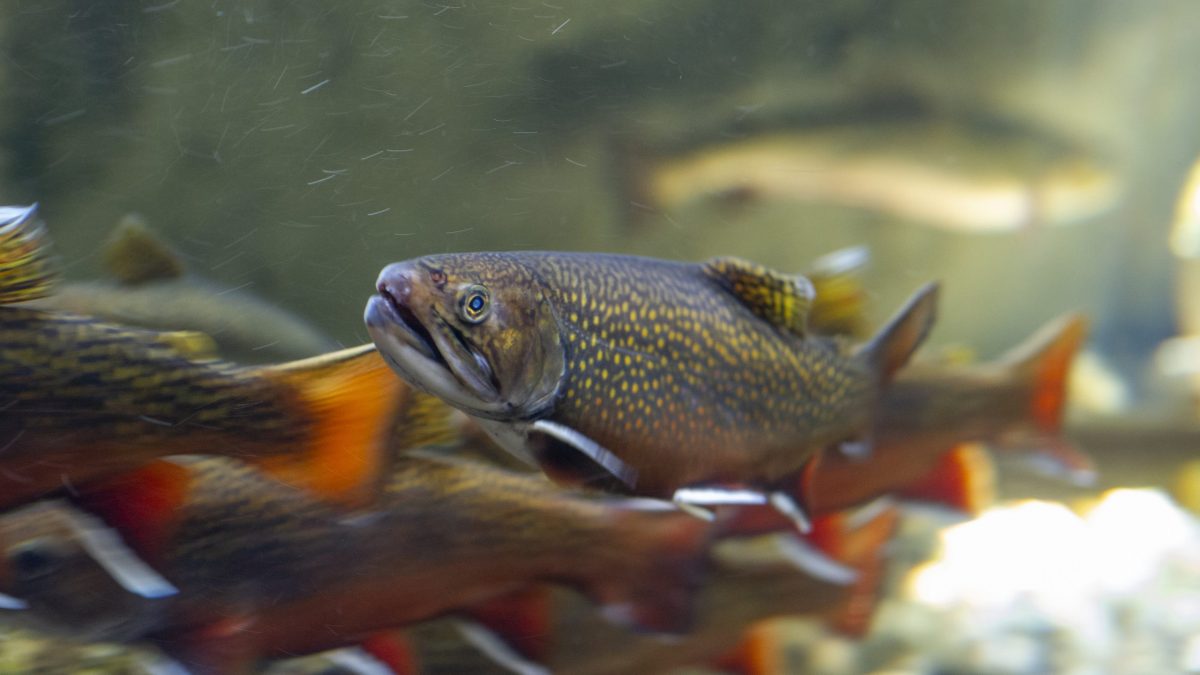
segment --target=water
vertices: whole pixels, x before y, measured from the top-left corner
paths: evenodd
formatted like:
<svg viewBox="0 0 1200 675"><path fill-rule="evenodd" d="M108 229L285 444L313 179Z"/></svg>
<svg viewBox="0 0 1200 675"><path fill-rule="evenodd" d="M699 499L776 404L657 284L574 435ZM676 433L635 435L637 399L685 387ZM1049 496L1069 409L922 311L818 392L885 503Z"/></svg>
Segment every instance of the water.
<svg viewBox="0 0 1200 675"><path fill-rule="evenodd" d="M690 260L737 254L783 270L803 270L815 257L841 247L866 244L873 260L866 274L873 318L883 318L922 281L941 279L945 290L934 345L964 344L980 358L995 355L1059 313L1079 309L1092 317L1092 348L1129 394L1128 404L1091 411L1189 423L1192 415L1186 383L1159 375L1152 355L1160 342L1178 333L1177 310L1200 302L1200 287L1174 283L1186 262L1171 256L1167 238L1188 169L1200 154L1200 5L1183 0L974 2L903 0L701 2L557 0L553 2L316 2L155 0L86 2L9 0L0 11L0 203L39 202L71 279L102 277L101 245L121 216L137 211L182 253L190 270L226 288L247 289L303 317L346 346L369 341L360 316L378 270L388 262L434 252L499 249L602 250ZM819 138L832 119L871 140L864 155L896 162L887 184L906 194L913 156L942 175L980 175L1021 138L1046 152L1033 165L1069 147L1102 168L1115 184L1110 201L1067 225L1051 225L1036 202L1027 222L996 234L932 227L887 205L733 189L738 199L700 198L670 209L646 209L639 192L653 174L648 157L708 149L769 132ZM880 101L916 102L917 116L981 141L940 145L912 135ZM1149 475L1164 484L1178 465L1173 455ZM1020 162L1017 172L1038 195L1045 186ZM998 121L1013 134L992 134Z"/></svg>

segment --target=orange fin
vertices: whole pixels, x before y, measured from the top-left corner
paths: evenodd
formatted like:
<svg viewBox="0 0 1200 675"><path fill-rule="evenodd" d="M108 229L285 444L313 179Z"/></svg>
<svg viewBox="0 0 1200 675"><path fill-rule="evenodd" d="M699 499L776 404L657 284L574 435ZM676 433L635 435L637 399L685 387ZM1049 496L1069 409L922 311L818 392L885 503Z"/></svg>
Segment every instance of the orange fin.
<svg viewBox="0 0 1200 675"><path fill-rule="evenodd" d="M787 671L784 662L779 623L774 621L762 621L751 626L743 632L740 642L734 650L719 658L713 663L720 671L736 673L740 675L776 675Z"/></svg>
<svg viewBox="0 0 1200 675"><path fill-rule="evenodd" d="M372 635L360 643L360 649L396 675L420 675L421 670L416 652L404 632L396 630Z"/></svg>
<svg viewBox="0 0 1200 675"><path fill-rule="evenodd" d="M190 492L192 476L188 468L167 460L157 460L140 468L89 486L75 498L86 510L96 514L108 525L118 532L125 541L139 556L152 563L161 559L164 547L173 533L179 510L186 501Z"/></svg>
<svg viewBox="0 0 1200 675"><path fill-rule="evenodd" d="M936 320L939 286L935 281L921 287L877 334L871 340L860 347L859 353L863 355L876 373L880 383L890 382L896 372L906 364L913 353L923 342Z"/></svg>
<svg viewBox="0 0 1200 675"><path fill-rule="evenodd" d="M1009 352L1003 359L1019 377L1029 382L1031 390L1030 405L1030 415L1037 428L1045 434L1056 434L1061 430L1063 411L1066 403L1067 383L1072 361L1086 337L1087 329L1086 319L1081 314L1069 314L1053 321L1043 327L1026 341Z"/></svg>
<svg viewBox="0 0 1200 675"><path fill-rule="evenodd" d="M826 532L821 547L833 557L854 569L858 574L843 602L830 618L831 628L847 636L860 637L866 634L882 594L887 565L887 546L896 530L900 516L896 508L888 507L862 523L855 522L859 513L844 513L822 519Z"/></svg>
<svg viewBox="0 0 1200 675"><path fill-rule="evenodd" d="M309 446L297 452L254 458L249 461L284 483L310 491L325 500L351 507L369 505L381 489L391 461L390 451L400 406L406 402L410 390L389 368L371 344L278 366L263 368L259 373L292 386L314 420L315 432Z"/></svg>
<svg viewBox="0 0 1200 675"><path fill-rule="evenodd" d="M546 643L553 637L551 624L552 592L548 586L533 586L526 589L507 594L472 607L464 611L465 615L491 633L524 659L536 662L548 657L550 646Z"/></svg>
<svg viewBox="0 0 1200 675"><path fill-rule="evenodd" d="M945 453L930 470L920 479L894 492L899 498L941 505L966 514L977 513L995 501L995 469L990 455L983 445L974 443L964 443Z"/></svg>

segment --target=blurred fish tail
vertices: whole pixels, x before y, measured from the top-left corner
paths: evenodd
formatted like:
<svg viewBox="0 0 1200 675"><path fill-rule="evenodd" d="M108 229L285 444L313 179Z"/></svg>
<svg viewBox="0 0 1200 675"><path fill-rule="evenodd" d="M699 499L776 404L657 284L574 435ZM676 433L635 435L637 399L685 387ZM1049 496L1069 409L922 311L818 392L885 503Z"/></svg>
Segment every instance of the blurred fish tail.
<svg viewBox="0 0 1200 675"><path fill-rule="evenodd" d="M895 533L899 520L898 509L889 506L881 511L871 513L871 517L863 523L860 519L865 511L845 512L814 523L814 537L821 549L856 572L856 578L849 588L845 599L830 617L831 628L843 634L856 637L865 636L884 591L883 586L887 571L888 545Z"/></svg>
<svg viewBox="0 0 1200 675"><path fill-rule="evenodd" d="M1027 404L1030 438L1026 439L1038 453L1055 465L1057 470L1085 483L1096 473L1091 459L1061 436L1072 362L1086 338L1087 322L1081 314L1069 314L1051 322L1003 357L1002 361L1017 380L1023 384L1028 396Z"/></svg>
<svg viewBox="0 0 1200 675"><path fill-rule="evenodd" d="M896 495L903 499L940 505L965 514L976 514L995 501L995 468L988 451L979 444L967 443L958 446L942 455L934 466L921 478L897 491Z"/></svg>
<svg viewBox="0 0 1200 675"><path fill-rule="evenodd" d="M312 435L304 447L282 454L253 458L252 462L282 482L309 490L326 500L352 506L368 504L381 488L389 461L388 450L400 406L409 390L393 373L370 344L308 359L260 369L261 374L292 387L314 421Z"/></svg>
<svg viewBox="0 0 1200 675"><path fill-rule="evenodd" d="M43 223L37 216L37 203L26 207L0 207L0 305L36 299L48 295L56 282L58 274L50 249L51 243Z"/></svg>
<svg viewBox="0 0 1200 675"><path fill-rule="evenodd" d="M1080 314L1071 314L1056 320L1045 326L1023 343L1008 353L1003 360L1017 377L1029 386L1029 417L1038 430L1047 434L1057 434L1061 431L1063 413L1067 397L1067 382L1072 361L1086 337L1087 323Z"/></svg>

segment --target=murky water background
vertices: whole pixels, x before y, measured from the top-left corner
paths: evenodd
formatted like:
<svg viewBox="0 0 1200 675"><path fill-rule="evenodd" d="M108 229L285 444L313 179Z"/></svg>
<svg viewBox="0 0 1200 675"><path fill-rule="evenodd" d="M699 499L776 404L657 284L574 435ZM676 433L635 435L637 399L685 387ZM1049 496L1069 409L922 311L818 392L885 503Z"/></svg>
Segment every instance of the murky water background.
<svg viewBox="0 0 1200 675"><path fill-rule="evenodd" d="M388 262L434 252L498 249L561 249L634 253L689 260L737 254L783 270L804 270L815 257L841 247L866 244L872 257L866 275L875 317L882 318L924 280L943 280L942 310L932 344L961 344L982 358L997 354L1055 315L1080 309L1092 317L1092 347L1131 398L1107 411L1192 422L1187 386L1160 373L1152 357L1160 342L1180 332L1176 313L1200 301L1200 287L1175 283L1182 265L1166 244L1180 192L1200 150L1200 5L1186 0L966 2L947 0L668 2L662 0L479 2L101 0L11 0L0 11L0 203L39 203L71 279L103 277L102 245L119 218L136 211L180 251L191 271L223 287L249 291L304 317L344 345L369 341L360 316L379 268ZM811 135L830 119L889 120L879 101L906 100L948 128L980 128L979 120L1001 120L1018 137L1079 151L1114 180L1113 202L1068 225L1032 222L997 234L931 227L888 209L739 193L739 199L698 199L676 209L647 208L637 197L648 176L628 147L710 149L760 130ZM1145 461L1115 460L1105 484L1168 482L1192 452L1187 434L1165 440ZM999 160L1006 142L933 146L921 160L949 173ZM923 142L901 130L877 134L870 155L898 161L893 185L904 192L906 161Z"/></svg>

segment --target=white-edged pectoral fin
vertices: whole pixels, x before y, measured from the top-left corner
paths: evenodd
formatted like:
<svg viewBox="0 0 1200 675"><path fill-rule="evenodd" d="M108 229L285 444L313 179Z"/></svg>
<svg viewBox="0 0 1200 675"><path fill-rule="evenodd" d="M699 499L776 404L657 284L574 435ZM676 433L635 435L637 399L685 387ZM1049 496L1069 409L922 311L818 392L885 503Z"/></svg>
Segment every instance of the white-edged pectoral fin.
<svg viewBox="0 0 1200 675"><path fill-rule="evenodd" d="M700 506L745 505L765 505L768 501L768 495L758 490L739 488L707 487L686 487L677 489L672 497L674 502Z"/></svg>
<svg viewBox="0 0 1200 675"><path fill-rule="evenodd" d="M177 594L179 590L130 550L113 530L94 517L83 513L69 512L67 520L87 553L124 588L131 593L150 599L162 598Z"/></svg>
<svg viewBox="0 0 1200 675"><path fill-rule="evenodd" d="M801 533L808 534L812 529L812 522L801 506L788 493L776 491L769 494L769 502L778 512L790 519Z"/></svg>
<svg viewBox="0 0 1200 675"><path fill-rule="evenodd" d="M637 471L611 452L586 436L566 426L546 420L537 420L530 425L530 430L543 433L576 449L615 477L632 490L637 484Z"/></svg>
<svg viewBox="0 0 1200 675"><path fill-rule="evenodd" d="M776 539L778 552L792 565L813 577L832 584L847 586L855 582L859 574L852 568L840 563L794 535L778 535Z"/></svg>
<svg viewBox="0 0 1200 675"><path fill-rule="evenodd" d="M9 595L0 593L0 610L23 610L28 609L28 604L24 601Z"/></svg>
<svg viewBox="0 0 1200 675"><path fill-rule="evenodd" d="M459 620L454 623L463 639L498 665L518 675L550 675L550 670L526 658L513 649L502 639L485 627L477 623L464 620Z"/></svg>

